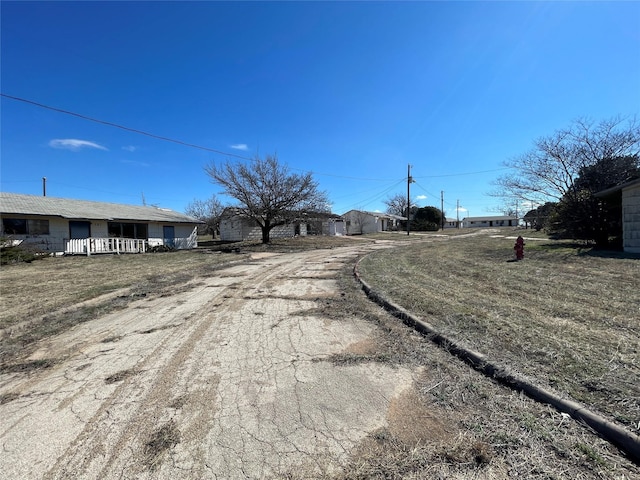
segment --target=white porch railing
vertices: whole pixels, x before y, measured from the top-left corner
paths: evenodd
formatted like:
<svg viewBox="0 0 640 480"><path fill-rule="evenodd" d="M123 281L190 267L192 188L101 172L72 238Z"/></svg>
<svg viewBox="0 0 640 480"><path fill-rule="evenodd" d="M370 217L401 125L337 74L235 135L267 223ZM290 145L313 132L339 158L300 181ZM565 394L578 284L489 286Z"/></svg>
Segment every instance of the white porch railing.
<svg viewBox="0 0 640 480"><path fill-rule="evenodd" d="M147 250L147 241L138 239L116 238L87 238L85 239L71 239L65 241L65 254L83 254L88 256L93 254L108 253L145 253Z"/></svg>

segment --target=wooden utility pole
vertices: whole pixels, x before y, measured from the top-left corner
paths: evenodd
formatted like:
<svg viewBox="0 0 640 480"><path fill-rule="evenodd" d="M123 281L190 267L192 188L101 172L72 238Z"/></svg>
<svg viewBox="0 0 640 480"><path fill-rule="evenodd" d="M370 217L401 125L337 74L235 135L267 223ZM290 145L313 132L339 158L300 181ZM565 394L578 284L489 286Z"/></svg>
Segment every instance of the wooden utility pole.
<svg viewBox="0 0 640 480"><path fill-rule="evenodd" d="M444 230L445 219L444 216L444 191L441 191L441 229Z"/></svg>
<svg viewBox="0 0 640 480"><path fill-rule="evenodd" d="M408 164L407 185L407 235L410 235L410 211L411 205L410 198L410 184L413 182L410 171L411 171L411 166L412 165Z"/></svg>

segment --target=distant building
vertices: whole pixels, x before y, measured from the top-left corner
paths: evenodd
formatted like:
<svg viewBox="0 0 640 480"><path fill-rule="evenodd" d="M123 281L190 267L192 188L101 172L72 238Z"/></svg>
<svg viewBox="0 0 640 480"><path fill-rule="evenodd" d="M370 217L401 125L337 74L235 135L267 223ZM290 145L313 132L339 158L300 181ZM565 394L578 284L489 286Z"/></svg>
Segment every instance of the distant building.
<svg viewBox="0 0 640 480"><path fill-rule="evenodd" d="M378 212L372 212L357 210L351 210L342 215L345 221L346 235L352 235L363 234L397 230L400 222L406 220L406 217L390 214Z"/></svg>
<svg viewBox="0 0 640 480"><path fill-rule="evenodd" d="M462 221L456 219L446 218L444 224L444 228L461 228L462 226Z"/></svg>
<svg viewBox="0 0 640 480"><path fill-rule="evenodd" d="M482 217L467 217L462 220L462 228L487 227L513 227L518 226L518 221L517 217L511 216L486 216Z"/></svg>

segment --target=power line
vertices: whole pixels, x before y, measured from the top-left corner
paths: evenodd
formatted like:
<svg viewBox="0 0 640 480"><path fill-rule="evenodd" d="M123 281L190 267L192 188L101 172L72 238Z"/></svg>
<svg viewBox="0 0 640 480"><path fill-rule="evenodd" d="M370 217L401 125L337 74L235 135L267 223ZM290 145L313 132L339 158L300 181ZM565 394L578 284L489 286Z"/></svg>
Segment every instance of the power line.
<svg viewBox="0 0 640 480"><path fill-rule="evenodd" d="M347 179L365 181L375 181L386 182L390 179L386 178L366 178L331 174L309 171L309 173L316 175ZM292 168L293 169L303 171L307 171L302 169Z"/></svg>
<svg viewBox="0 0 640 480"><path fill-rule="evenodd" d="M118 128L135 133L170 142L223 155L248 160L252 160L248 157L247 157L202 146L185 142L167 137L157 135L147 132L91 117L66 110L50 106L33 101L1 93L0 96L54 111L77 117L86 120Z"/></svg>
<svg viewBox="0 0 640 480"><path fill-rule="evenodd" d="M451 174L433 175L418 177L412 177L415 178L434 178L449 177L460 176L473 175L485 173L490 173L503 170L510 169L510 167L503 167L495 169L481 171L469 172Z"/></svg>
<svg viewBox="0 0 640 480"><path fill-rule="evenodd" d="M53 111L101 124L117 128L134 133L165 141L218 154L245 160L251 160L251 158L244 156L178 140L168 137L158 135L104 120L102 120L67 110L51 106L23 98L2 93L0 93L2 97L25 103ZM471 175L494 172L508 169L509 167L498 168L498 169L470 172L452 174L434 175L412 178L435 178ZM387 179L379 179L355 177L315 172L310 171L316 175L366 181L387 181ZM296 168L295 170L307 171L305 170Z"/></svg>

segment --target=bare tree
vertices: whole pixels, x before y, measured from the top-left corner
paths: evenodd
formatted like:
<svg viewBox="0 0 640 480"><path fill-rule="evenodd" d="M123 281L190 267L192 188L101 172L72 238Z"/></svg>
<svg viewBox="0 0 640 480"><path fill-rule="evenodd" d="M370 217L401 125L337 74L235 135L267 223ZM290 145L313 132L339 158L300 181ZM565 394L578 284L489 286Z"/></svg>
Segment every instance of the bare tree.
<svg viewBox="0 0 640 480"><path fill-rule="evenodd" d="M275 155L263 158L255 157L247 163L233 162L229 161L219 164L212 163L204 168L212 182L222 187L225 194L237 200L239 213L255 220L262 229L262 243L269 243L271 230L277 226L304 219L309 213L328 212L328 200L325 192L319 191L317 182L314 181L311 173L299 174L290 173L288 167L280 163Z"/></svg>
<svg viewBox="0 0 640 480"><path fill-rule="evenodd" d="M355 233L364 234L364 226L369 216L369 214L365 211L360 209L352 210L351 219L352 223L353 221L351 232L348 233Z"/></svg>
<svg viewBox="0 0 640 480"><path fill-rule="evenodd" d="M635 118L626 119L618 117L595 124L591 120L580 119L575 121L567 128L556 132L548 137L542 137L534 142L534 148L525 154L505 162L505 166L512 168L514 173L503 176L494 182L498 189L493 196L520 200L542 204L550 200L558 201L571 191L581 170L596 164L604 159L637 155L640 151L640 125Z"/></svg>
<svg viewBox="0 0 640 480"><path fill-rule="evenodd" d="M210 234L215 238L215 235L218 229L220 217L224 209L223 205L214 194L209 199L203 200L195 199L185 207L185 214L186 214L204 222L205 222L205 233Z"/></svg>
<svg viewBox="0 0 640 480"><path fill-rule="evenodd" d="M407 195L397 194L384 201L387 206L387 213L396 215L401 216L407 216ZM411 201L411 207L418 206Z"/></svg>

